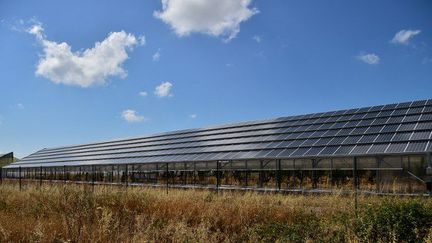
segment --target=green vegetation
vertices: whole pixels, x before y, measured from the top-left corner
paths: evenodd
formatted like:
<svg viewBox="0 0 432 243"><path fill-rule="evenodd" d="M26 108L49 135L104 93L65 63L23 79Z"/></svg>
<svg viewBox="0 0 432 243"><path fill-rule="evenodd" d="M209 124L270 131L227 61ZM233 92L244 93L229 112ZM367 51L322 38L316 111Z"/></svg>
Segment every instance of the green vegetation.
<svg viewBox="0 0 432 243"><path fill-rule="evenodd" d="M424 242L432 242L432 201L425 198L392 198L360 196L358 210L354 210L354 200L352 196L334 195L290 195L229 192L218 193L201 190L169 190L168 195L164 189L98 186L93 189L89 186L67 185L44 185L40 190L36 184L26 184L21 192L16 182L4 182L0 187L0 242L7 242L240 242Z"/></svg>
<svg viewBox="0 0 432 243"><path fill-rule="evenodd" d="M2 167L10 164L18 160L17 158L13 157L13 153L9 153L7 154L0 154L0 167Z"/></svg>

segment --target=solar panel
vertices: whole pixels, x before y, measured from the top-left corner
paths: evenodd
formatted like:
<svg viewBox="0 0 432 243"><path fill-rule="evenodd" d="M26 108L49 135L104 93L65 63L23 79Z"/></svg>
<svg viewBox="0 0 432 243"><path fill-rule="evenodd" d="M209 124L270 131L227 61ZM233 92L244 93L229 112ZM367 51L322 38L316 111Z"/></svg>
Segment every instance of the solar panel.
<svg viewBox="0 0 432 243"><path fill-rule="evenodd" d="M426 150L427 142L410 142L407 147L405 151L406 152L424 152Z"/></svg>
<svg viewBox="0 0 432 243"><path fill-rule="evenodd" d="M421 113L424 107L417 107L415 108L410 108L407 112L407 114L416 114Z"/></svg>
<svg viewBox="0 0 432 243"><path fill-rule="evenodd" d="M409 142L405 142L403 143L394 143L390 144L386 151L386 153L400 153L404 152L406 147L407 147L408 143Z"/></svg>
<svg viewBox="0 0 432 243"><path fill-rule="evenodd" d="M419 120L420 121L431 121L432 119L432 114L422 114L422 115Z"/></svg>
<svg viewBox="0 0 432 243"><path fill-rule="evenodd" d="M346 122L336 122L338 123L334 123L331 127L331 129L338 129L343 127L348 123Z"/></svg>
<svg viewBox="0 0 432 243"><path fill-rule="evenodd" d="M398 128L401 125L397 124L398 125L394 124L392 125L385 125L383 129L382 128L381 132L389 133L387 132L396 132Z"/></svg>
<svg viewBox="0 0 432 243"><path fill-rule="evenodd" d="M317 141L314 145L317 146L321 146L326 145L334 138L330 137L328 138L322 138Z"/></svg>
<svg viewBox="0 0 432 243"><path fill-rule="evenodd" d="M367 113L364 117L364 119L376 118L379 114L381 112L371 112Z"/></svg>
<svg viewBox="0 0 432 243"><path fill-rule="evenodd" d="M432 142L429 141L429 144L427 149L426 150L426 151L431 152L432 152Z"/></svg>
<svg viewBox="0 0 432 243"><path fill-rule="evenodd" d="M348 137L344 140L342 144L355 144L360 140L362 136L350 136Z"/></svg>
<svg viewBox="0 0 432 243"><path fill-rule="evenodd" d="M373 144L371 148L366 152L369 154L379 154L384 153L387 148L390 145L388 144Z"/></svg>
<svg viewBox="0 0 432 243"><path fill-rule="evenodd" d="M399 116L395 117L390 117L387 122L387 124L392 124L401 123L404 117L402 116Z"/></svg>
<svg viewBox="0 0 432 243"><path fill-rule="evenodd" d="M417 123L410 123L406 124L401 124L399 128L398 127L398 131L409 131L414 130L415 126L416 128Z"/></svg>
<svg viewBox="0 0 432 243"><path fill-rule="evenodd" d="M310 138L312 139L307 139L303 144L302 142L301 146L311 146L315 144L315 143L321 139L318 138Z"/></svg>
<svg viewBox="0 0 432 243"><path fill-rule="evenodd" d="M415 129L416 130L432 130L432 122L420 122Z"/></svg>
<svg viewBox="0 0 432 243"><path fill-rule="evenodd" d="M330 146L326 147L321 151L319 155L333 155L338 148L340 147L338 146Z"/></svg>
<svg viewBox="0 0 432 243"><path fill-rule="evenodd" d="M360 143L371 143L376 139L378 135L365 135L357 142Z"/></svg>
<svg viewBox="0 0 432 243"><path fill-rule="evenodd" d="M421 132L414 132L410 139L411 140L426 140L430 138L431 132L429 131L425 131Z"/></svg>
<svg viewBox="0 0 432 243"><path fill-rule="evenodd" d="M383 126L372 126L368 128L365 133L378 133L385 127Z"/></svg>
<svg viewBox="0 0 432 243"><path fill-rule="evenodd" d="M389 118L387 117L383 118L377 118L373 121L371 125L382 125L386 124L386 123Z"/></svg>
<svg viewBox="0 0 432 243"><path fill-rule="evenodd" d="M277 157L280 158L287 158L296 150L294 149L288 148L284 150L279 154L278 155Z"/></svg>
<svg viewBox="0 0 432 243"><path fill-rule="evenodd" d="M283 150L284 152L284 149L275 149L271 150L267 155L266 153L266 157L272 158L276 158Z"/></svg>
<svg viewBox="0 0 432 243"><path fill-rule="evenodd" d="M394 110L383 110L385 111L381 111L378 116L379 117L387 117L391 115L393 111Z"/></svg>
<svg viewBox="0 0 432 243"><path fill-rule="evenodd" d="M403 122L415 122L419 120L421 115L408 115L404 118Z"/></svg>
<svg viewBox="0 0 432 243"><path fill-rule="evenodd" d="M355 146L356 145L351 145L347 146L341 146L336 150L334 154L337 155L344 155L348 154L352 151Z"/></svg>
<svg viewBox="0 0 432 243"><path fill-rule="evenodd" d="M315 156L319 154L324 148L325 147L313 147L305 153L304 156Z"/></svg>
<svg viewBox="0 0 432 243"><path fill-rule="evenodd" d="M306 153L309 149L312 149L310 148L299 148L295 151L293 151L295 152L291 154L291 156L296 157L301 156Z"/></svg>
<svg viewBox="0 0 432 243"><path fill-rule="evenodd" d="M350 154L366 154L366 153L372 145L356 145L356 147L352 150Z"/></svg>
<svg viewBox="0 0 432 243"><path fill-rule="evenodd" d="M397 106L397 108L405 108L410 107L410 106L412 102L406 102L402 103L399 103Z"/></svg>
<svg viewBox="0 0 432 243"><path fill-rule="evenodd" d="M351 133L351 135L357 135L364 134L368 128L369 127L362 127L358 128L355 128Z"/></svg>
<svg viewBox="0 0 432 243"><path fill-rule="evenodd" d="M392 138L395 134L396 133L389 133L385 134L379 134L375 141L376 142L390 142Z"/></svg>
<svg viewBox="0 0 432 243"><path fill-rule="evenodd" d="M330 142L329 141L328 145L335 145L342 144L342 142L348 137L342 136L344 137L336 137L332 138Z"/></svg>
<svg viewBox="0 0 432 243"><path fill-rule="evenodd" d="M419 106L423 106L426 105L427 101L428 100L421 100L419 101L414 101L411 103L411 107Z"/></svg>

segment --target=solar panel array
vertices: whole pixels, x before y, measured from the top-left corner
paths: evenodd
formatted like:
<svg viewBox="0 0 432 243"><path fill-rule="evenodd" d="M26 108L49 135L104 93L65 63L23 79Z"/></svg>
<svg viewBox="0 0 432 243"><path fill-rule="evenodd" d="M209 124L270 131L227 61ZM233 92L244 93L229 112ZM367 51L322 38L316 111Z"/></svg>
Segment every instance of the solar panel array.
<svg viewBox="0 0 432 243"><path fill-rule="evenodd" d="M216 126L199 129L192 129L135 138L47 149L43 149L12 164L7 167L72 166L98 164L117 164L200 161L255 159L272 159L344 156L424 153L432 151L432 99L425 100L353 109L286 117L268 120L239 123L230 125Z"/></svg>

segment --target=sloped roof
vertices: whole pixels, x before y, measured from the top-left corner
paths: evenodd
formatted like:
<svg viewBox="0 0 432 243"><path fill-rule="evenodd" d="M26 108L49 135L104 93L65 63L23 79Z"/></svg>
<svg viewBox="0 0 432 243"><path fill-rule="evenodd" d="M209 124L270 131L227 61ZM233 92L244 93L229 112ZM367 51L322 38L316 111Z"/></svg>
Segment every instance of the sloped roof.
<svg viewBox="0 0 432 243"><path fill-rule="evenodd" d="M205 128L184 130L134 138L46 149L38 151L6 167L67 166L97 164L110 164L201 161L256 159L273 159L327 157L336 156L340 157L362 155L409 154L432 152L432 99L424 100L352 109L285 117L267 120L246 122Z"/></svg>

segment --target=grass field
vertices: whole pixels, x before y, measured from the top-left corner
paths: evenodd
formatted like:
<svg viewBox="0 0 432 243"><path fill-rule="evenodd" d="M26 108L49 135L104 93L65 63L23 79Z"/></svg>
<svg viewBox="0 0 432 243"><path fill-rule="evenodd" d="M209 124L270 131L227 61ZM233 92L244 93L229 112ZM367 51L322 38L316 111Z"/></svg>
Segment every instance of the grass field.
<svg viewBox="0 0 432 243"><path fill-rule="evenodd" d="M36 185L27 185L21 192L16 183L4 182L0 187L0 242L276 242L368 242L400 242L432 242L432 201L426 198L400 198L359 196L357 211L352 196L334 194L330 195L288 195L229 192L219 193L197 190L180 190L170 189L168 195L164 189L99 186L94 188L74 185L45 185L40 189Z"/></svg>

